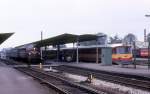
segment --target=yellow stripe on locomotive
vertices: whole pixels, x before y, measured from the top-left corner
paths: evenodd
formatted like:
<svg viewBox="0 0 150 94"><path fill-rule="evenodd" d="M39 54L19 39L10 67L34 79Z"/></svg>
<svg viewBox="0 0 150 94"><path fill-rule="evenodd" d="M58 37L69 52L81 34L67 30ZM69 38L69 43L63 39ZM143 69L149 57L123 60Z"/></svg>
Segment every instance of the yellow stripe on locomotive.
<svg viewBox="0 0 150 94"><path fill-rule="evenodd" d="M133 56L132 53L131 46L117 46L119 47L114 47L112 53L112 59L114 62L117 61L132 61Z"/></svg>
<svg viewBox="0 0 150 94"><path fill-rule="evenodd" d="M115 61L132 61L132 54L112 54L112 60Z"/></svg>

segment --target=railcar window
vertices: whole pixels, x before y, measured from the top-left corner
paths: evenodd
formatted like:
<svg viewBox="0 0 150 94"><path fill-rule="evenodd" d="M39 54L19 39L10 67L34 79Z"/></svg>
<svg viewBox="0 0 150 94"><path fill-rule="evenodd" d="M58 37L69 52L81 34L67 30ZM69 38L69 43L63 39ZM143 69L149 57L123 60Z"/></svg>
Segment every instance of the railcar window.
<svg viewBox="0 0 150 94"><path fill-rule="evenodd" d="M120 48L116 48L116 54L127 54L131 52L131 51L130 47L118 47Z"/></svg>

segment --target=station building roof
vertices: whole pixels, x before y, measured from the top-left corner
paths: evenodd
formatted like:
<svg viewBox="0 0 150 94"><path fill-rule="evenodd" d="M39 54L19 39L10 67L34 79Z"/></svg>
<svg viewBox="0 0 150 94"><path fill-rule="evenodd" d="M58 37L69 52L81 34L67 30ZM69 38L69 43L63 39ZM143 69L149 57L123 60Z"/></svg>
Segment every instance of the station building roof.
<svg viewBox="0 0 150 94"><path fill-rule="evenodd" d="M37 45L36 46L40 47L44 46L53 45L58 45L70 43L74 43L78 41L77 40L80 42L85 41L96 40L97 38L97 36L92 34L90 34L78 35L65 33L65 34L60 35L50 38L42 40L42 41L43 42L39 41L33 43Z"/></svg>
<svg viewBox="0 0 150 94"><path fill-rule="evenodd" d="M1 44L6 40L12 35L15 33L0 33L0 44Z"/></svg>

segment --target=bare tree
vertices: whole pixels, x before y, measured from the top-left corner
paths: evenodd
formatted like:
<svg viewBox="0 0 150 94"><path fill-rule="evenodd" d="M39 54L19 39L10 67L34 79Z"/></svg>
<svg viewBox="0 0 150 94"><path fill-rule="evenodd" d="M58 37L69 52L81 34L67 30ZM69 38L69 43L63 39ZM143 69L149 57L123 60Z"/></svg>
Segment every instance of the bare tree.
<svg viewBox="0 0 150 94"><path fill-rule="evenodd" d="M114 35L116 36L110 37L110 42L111 44L118 43L122 43L122 39L117 36L119 35Z"/></svg>
<svg viewBox="0 0 150 94"><path fill-rule="evenodd" d="M128 45L132 45L134 41L137 41L137 38L134 34L130 33L126 35L123 40L123 43Z"/></svg>

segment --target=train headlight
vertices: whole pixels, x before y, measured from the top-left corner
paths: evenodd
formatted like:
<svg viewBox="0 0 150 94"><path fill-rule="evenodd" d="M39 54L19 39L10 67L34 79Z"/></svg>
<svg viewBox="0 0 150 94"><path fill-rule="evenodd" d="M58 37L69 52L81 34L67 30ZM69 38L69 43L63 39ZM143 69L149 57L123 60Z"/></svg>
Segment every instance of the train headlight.
<svg viewBox="0 0 150 94"><path fill-rule="evenodd" d="M31 55L30 51L28 54Z"/></svg>

